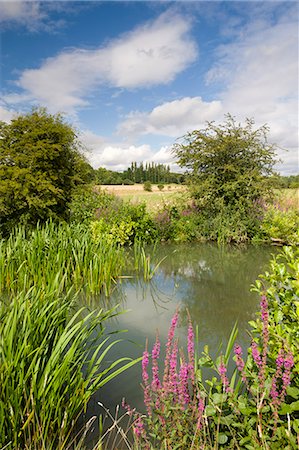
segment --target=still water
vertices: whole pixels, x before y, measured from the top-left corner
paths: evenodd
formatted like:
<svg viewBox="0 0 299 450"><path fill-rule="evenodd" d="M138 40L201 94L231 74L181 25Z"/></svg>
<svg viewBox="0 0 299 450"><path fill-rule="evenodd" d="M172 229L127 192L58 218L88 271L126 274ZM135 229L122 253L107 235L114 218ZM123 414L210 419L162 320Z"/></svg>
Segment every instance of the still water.
<svg viewBox="0 0 299 450"><path fill-rule="evenodd" d="M161 342L161 349L166 340L171 319L177 308L180 308L180 320L177 333L181 347L186 346L187 322L187 309L191 315L194 326L198 325L199 335L199 351L203 350L204 345L208 345L212 356L216 354L222 341L224 351L233 326L237 322L239 330L237 341L244 346L250 341L248 321L252 319L259 307L259 296L249 289L261 273L267 270L271 256L277 250L273 247L255 246L237 247L229 246L221 247L209 244L181 244L179 245L162 245L155 250L154 262L164 259L150 282L145 282L141 279L133 278L124 279L108 301L110 305L119 304L119 310L128 310L125 314L121 314L111 325L111 330L128 330L120 336L125 340L116 345L109 355L112 361L122 356L138 357L142 354L147 340L150 351L158 331ZM98 415L103 413L97 402L101 401L112 413L124 397L131 406L143 411L143 395L141 387L141 365L140 363L119 376L100 391L90 404L88 415Z"/></svg>

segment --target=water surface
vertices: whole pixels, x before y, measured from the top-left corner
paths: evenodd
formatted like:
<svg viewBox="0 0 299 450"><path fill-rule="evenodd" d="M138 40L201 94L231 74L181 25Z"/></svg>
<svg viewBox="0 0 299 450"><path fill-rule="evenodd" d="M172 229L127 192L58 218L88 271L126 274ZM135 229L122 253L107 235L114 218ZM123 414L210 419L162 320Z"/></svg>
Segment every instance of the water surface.
<svg viewBox="0 0 299 450"><path fill-rule="evenodd" d="M272 254L276 252L273 247L257 246L236 247L230 246L221 247L209 244L181 244L179 245L161 245L155 250L155 262L167 257L161 264L150 282L144 282L141 278L124 279L108 301L112 305L120 303L120 310L127 309L127 313L120 315L111 325L111 329L129 330L123 336L124 342L118 344L110 354L111 360L124 356L136 357L141 356L147 340L149 349L151 349L157 331L163 346L167 338L167 334L171 319L177 308L180 308L180 319L177 333L182 347L186 346L187 320L187 309L191 315L194 326L198 325L201 352L204 345L208 345L212 355L216 354L222 341L224 350L234 324L238 323L239 331L238 342L245 347L250 340L248 321L254 317L259 305L259 296L249 289L261 273L267 269ZM143 411L141 380L141 366L138 364L111 382L101 390L91 403L88 414L99 415L102 411L96 402L100 401L113 412L123 397L133 407Z"/></svg>

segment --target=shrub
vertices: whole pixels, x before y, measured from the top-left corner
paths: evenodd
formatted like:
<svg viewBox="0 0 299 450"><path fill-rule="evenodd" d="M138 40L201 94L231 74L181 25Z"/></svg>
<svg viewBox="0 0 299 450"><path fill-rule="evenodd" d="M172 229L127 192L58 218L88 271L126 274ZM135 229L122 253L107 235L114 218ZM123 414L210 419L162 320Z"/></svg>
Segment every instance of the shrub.
<svg viewBox="0 0 299 450"><path fill-rule="evenodd" d="M160 191L162 191L164 189L164 185L162 184L158 184L158 186L157 186Z"/></svg>
<svg viewBox="0 0 299 450"><path fill-rule="evenodd" d="M145 181L143 186L144 190L148 192L152 192L152 186L150 181Z"/></svg>

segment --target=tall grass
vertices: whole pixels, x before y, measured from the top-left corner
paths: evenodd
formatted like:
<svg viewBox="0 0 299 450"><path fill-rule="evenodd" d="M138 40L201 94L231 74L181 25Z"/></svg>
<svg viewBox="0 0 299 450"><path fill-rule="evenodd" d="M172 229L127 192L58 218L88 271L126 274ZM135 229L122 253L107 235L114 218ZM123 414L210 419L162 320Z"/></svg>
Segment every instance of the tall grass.
<svg viewBox="0 0 299 450"><path fill-rule="evenodd" d="M102 238L95 242L88 227L78 224L71 225L63 224L58 225L49 222L32 230L21 227L15 229L10 235L8 239L0 241L0 291L6 291L17 293L21 290L29 290L32 286L45 288L45 287L59 284L60 293L72 286L76 289L84 289L86 293L95 294L103 291L106 296L110 295L117 278L121 273L125 264L124 250L112 242L107 242Z"/></svg>
<svg viewBox="0 0 299 450"><path fill-rule="evenodd" d="M115 309L94 311L90 312L86 307L76 309L75 299L70 291L62 296L57 296L55 288L47 290L32 288L26 293L21 293L14 297L0 300L0 448L21 449L68 449L73 448L76 424L79 417L86 409L89 400L95 391L121 372L136 362L122 357L111 363L106 363L107 354L116 341L110 341L109 335L105 333L105 322L116 314Z"/></svg>

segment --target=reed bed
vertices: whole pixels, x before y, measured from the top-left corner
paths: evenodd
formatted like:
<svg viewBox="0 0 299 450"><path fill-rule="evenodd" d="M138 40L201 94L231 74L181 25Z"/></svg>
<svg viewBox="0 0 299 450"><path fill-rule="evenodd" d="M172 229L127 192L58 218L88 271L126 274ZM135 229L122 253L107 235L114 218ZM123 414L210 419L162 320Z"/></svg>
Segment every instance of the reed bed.
<svg viewBox="0 0 299 450"><path fill-rule="evenodd" d="M7 240L0 240L0 292L11 292L15 294L22 290L26 291L33 286L44 288L59 284L59 291L62 292L72 287L76 290L83 290L88 294L96 294L102 292L108 297L122 272L126 261L124 249L111 242L100 239L95 242L88 227L78 224L72 225L48 223L42 226L37 226L34 230L29 230L24 227L19 227L12 232Z"/></svg>
<svg viewBox="0 0 299 450"><path fill-rule="evenodd" d="M62 296L57 295L56 287L47 290L32 288L26 293L19 293L16 297L0 299L0 448L19 449L74 449L77 420L84 411L92 395L107 382L137 361L122 357L110 364L105 361L110 349L119 341L111 341L109 336L105 331L105 322L117 314L115 308L106 311L102 310L90 311L86 307L76 308L76 298L70 291Z"/></svg>

